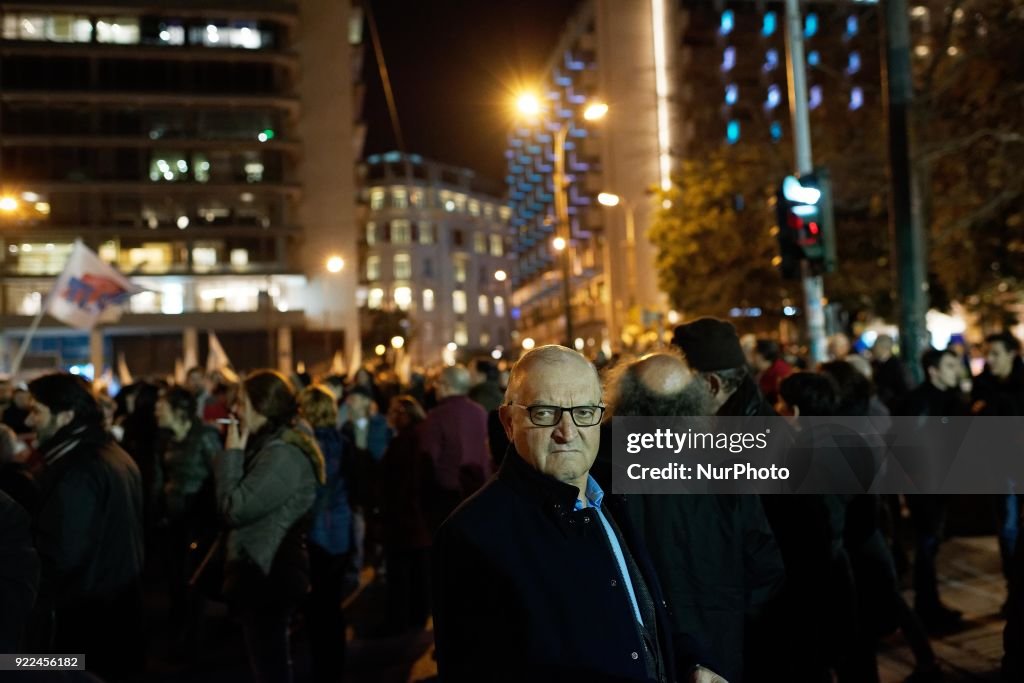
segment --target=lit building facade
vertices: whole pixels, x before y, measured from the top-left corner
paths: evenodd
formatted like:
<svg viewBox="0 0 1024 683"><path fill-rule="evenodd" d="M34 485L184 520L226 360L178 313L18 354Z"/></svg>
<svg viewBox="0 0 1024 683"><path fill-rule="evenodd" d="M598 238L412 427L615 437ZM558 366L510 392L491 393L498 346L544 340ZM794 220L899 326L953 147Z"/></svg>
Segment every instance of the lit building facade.
<svg viewBox="0 0 1024 683"><path fill-rule="evenodd" d="M654 213L650 189L669 186L676 124L674 75L676 8L666 0L586 0L569 21L537 87L544 112L540 123L517 122L509 138L507 182L514 246L519 263L513 295L520 336L541 343L561 343L565 338L565 308L560 257L551 245L556 233L553 141L562 124L569 126L565 149L571 264L570 293L575 345L590 353L617 348L646 323L661 319L668 309L656 283L655 252L645 235ZM603 121L585 121L582 112L590 99L610 105ZM601 192L616 194L621 202L614 208L600 206L595 199Z"/></svg>
<svg viewBox="0 0 1024 683"><path fill-rule="evenodd" d="M410 154L390 153L370 156L360 168L361 202L364 219L360 243L358 304L367 316L378 310L405 312L410 325L407 350L416 365L439 363L449 354L484 355L510 348L512 337L511 285L516 264L510 248L509 222L512 210L470 170L441 164Z"/></svg>
<svg viewBox="0 0 1024 683"><path fill-rule="evenodd" d="M356 263L355 164L362 146L361 101L362 15L350 2L179 2L164 6L128 1L112 5L36 0L0 3L0 188L11 210L0 213L0 319L9 357L78 238L149 290L131 300L129 311L118 325L106 329L108 354L123 350L140 372L168 372L175 358L198 359L200 331L215 330L239 368L270 365L290 369L293 361L319 362L344 343L351 350L358 341L354 267L327 273L326 257L336 255ZM32 352L54 352L66 363L81 361L80 335L46 319Z"/></svg>

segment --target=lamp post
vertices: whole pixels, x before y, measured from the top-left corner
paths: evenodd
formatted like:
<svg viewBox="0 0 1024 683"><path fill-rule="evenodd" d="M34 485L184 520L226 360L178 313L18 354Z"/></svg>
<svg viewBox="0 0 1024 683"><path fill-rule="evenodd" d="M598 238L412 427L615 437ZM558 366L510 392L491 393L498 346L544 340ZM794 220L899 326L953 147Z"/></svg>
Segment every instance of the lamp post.
<svg viewBox="0 0 1024 683"><path fill-rule="evenodd" d="M602 192L597 197L599 203L606 207L613 208L621 204L624 210L626 223L627 309L631 315L636 305L636 265L635 250L636 246L635 229L635 207L628 199L614 193ZM609 289L609 336L616 343L620 341L621 332L617 313L612 302L611 255L611 246L606 234L605 245L605 257L606 285Z"/></svg>
<svg viewBox="0 0 1024 683"><path fill-rule="evenodd" d="M324 329L325 350L328 365L332 362L331 346L330 315L330 310L328 304L328 287L329 277L323 277L323 305L324 319L323 323ZM344 267L344 259L338 255L330 255L325 262L325 269L329 275L335 275L341 272Z"/></svg>
<svg viewBox="0 0 1024 683"><path fill-rule="evenodd" d="M568 214L568 185L565 168L565 146L572 121L563 121L555 133L553 141L553 154L554 158L553 181L556 221L556 236L552 243L556 251L561 252L565 325L565 345L569 348L574 348L574 334L572 317L571 274L572 276L571 231ZM544 108L539 98L532 94L523 94L516 100L517 108L522 115L532 119L538 119ZM609 108L607 104L602 102L592 102L583 110L583 118L587 121L596 121L602 119L607 113Z"/></svg>

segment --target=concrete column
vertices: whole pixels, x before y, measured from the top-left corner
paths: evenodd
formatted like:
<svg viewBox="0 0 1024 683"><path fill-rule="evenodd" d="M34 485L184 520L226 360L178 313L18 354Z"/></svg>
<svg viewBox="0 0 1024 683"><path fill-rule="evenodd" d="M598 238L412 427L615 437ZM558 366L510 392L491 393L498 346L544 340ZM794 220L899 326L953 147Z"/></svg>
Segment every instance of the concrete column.
<svg viewBox="0 0 1024 683"><path fill-rule="evenodd" d="M190 369L198 365L198 332L196 328L192 327L186 327L183 331L183 364L186 372Z"/></svg>
<svg viewBox="0 0 1024 683"><path fill-rule="evenodd" d="M285 326L277 328L277 360L278 370L284 374L290 377L293 371L292 331L290 327Z"/></svg>

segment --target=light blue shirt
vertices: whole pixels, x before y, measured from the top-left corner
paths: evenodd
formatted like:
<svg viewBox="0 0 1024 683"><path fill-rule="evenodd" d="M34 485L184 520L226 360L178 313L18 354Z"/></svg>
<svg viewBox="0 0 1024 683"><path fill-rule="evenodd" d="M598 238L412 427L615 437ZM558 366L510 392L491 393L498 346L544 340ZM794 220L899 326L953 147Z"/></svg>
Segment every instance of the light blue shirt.
<svg viewBox="0 0 1024 683"><path fill-rule="evenodd" d="M643 625L643 621L623 552L619 542L610 524L602 511L601 506L604 496L603 491L594 478L589 474L584 494L590 507L594 508L601 523L617 563L622 581L626 588L637 622ZM574 509L578 511L584 509L583 502L577 497Z"/></svg>

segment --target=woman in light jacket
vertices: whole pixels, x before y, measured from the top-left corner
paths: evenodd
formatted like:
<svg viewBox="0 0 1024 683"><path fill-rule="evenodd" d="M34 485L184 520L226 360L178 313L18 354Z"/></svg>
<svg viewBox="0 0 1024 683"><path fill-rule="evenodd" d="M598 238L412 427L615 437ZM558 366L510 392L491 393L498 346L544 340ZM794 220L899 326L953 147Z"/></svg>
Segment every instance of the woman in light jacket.
<svg viewBox="0 0 1024 683"><path fill-rule="evenodd" d="M309 590L309 560L304 540L318 483L324 482L324 460L313 438L294 427L298 410L297 396L288 378L272 370L259 370L246 377L240 399L241 424L230 424L225 451L214 462L218 503L229 530L226 540L225 597L241 620L251 668L257 682L289 683L292 679L288 634L289 619Z"/></svg>

